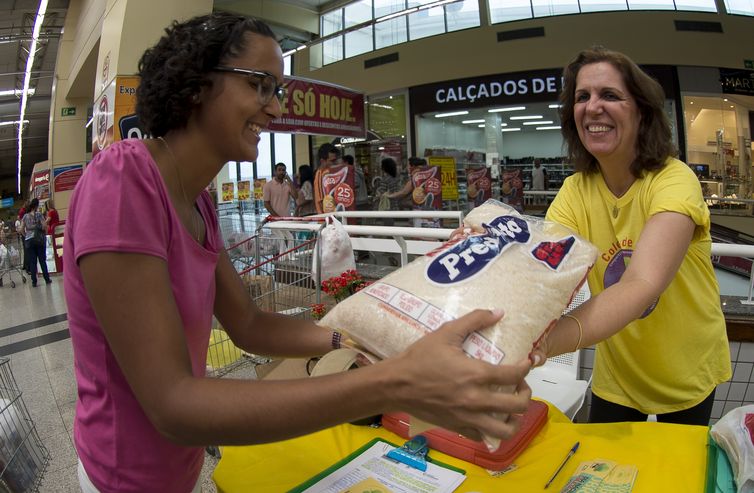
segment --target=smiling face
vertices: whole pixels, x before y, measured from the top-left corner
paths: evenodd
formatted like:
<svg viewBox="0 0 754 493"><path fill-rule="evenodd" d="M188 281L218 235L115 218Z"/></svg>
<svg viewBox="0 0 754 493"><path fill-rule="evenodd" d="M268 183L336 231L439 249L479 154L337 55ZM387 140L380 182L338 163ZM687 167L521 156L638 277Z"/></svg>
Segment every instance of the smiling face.
<svg viewBox="0 0 754 493"><path fill-rule="evenodd" d="M200 104L192 117L199 131L203 133L212 144L224 161L255 161L258 156L258 147L261 132L266 129L271 121L282 116L281 103L274 97L266 104L261 104L257 91L259 79L236 73L212 72L213 86L201 95ZM240 54L222 61L222 65L265 72L274 75L279 85L283 83L283 63L281 50L275 39L248 31L246 35L245 48Z"/></svg>
<svg viewBox="0 0 754 493"><path fill-rule="evenodd" d="M629 167L636 155L636 146L641 118L636 102L628 90L621 74L613 65L607 62L600 62L583 66L577 74L574 101L574 120L580 140L586 149L604 166L608 163L615 163Z"/></svg>

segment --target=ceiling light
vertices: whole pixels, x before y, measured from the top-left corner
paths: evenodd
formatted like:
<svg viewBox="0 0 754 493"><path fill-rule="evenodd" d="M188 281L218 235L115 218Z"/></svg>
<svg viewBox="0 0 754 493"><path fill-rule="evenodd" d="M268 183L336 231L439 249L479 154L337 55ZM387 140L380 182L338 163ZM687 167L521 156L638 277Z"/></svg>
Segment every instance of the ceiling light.
<svg viewBox="0 0 754 493"><path fill-rule="evenodd" d="M547 121L543 120L536 120L538 121L533 121L523 122L523 125L542 125L551 124L554 122L550 120Z"/></svg>
<svg viewBox="0 0 754 493"><path fill-rule="evenodd" d="M48 0L40 0L39 6L35 21L32 35L32 39L26 62L23 89L21 100L19 116L20 121L24 120L26 110L31 73L37 49L38 40L42 24L43 24L48 2ZM21 175L22 153L23 125L19 127L18 138L17 186L17 193L21 195Z"/></svg>
<svg viewBox="0 0 754 493"><path fill-rule="evenodd" d="M435 118L440 118L454 116L465 115L469 113L468 111L456 111L458 112L440 113L435 115L434 114Z"/></svg>
<svg viewBox="0 0 754 493"><path fill-rule="evenodd" d="M560 108L563 106L560 104L551 104L547 106L549 107L547 108L555 109Z"/></svg>
<svg viewBox="0 0 754 493"><path fill-rule="evenodd" d="M0 126L17 125L21 122L15 120L13 121L4 121L0 122ZM23 123L25 124L29 123L29 120L24 120Z"/></svg>
<svg viewBox="0 0 754 493"><path fill-rule="evenodd" d="M505 128L501 129L501 132L510 132L521 131L521 128Z"/></svg>
<svg viewBox="0 0 754 493"><path fill-rule="evenodd" d="M561 129L561 126L544 126L540 127L536 127L536 130L557 130Z"/></svg>
<svg viewBox="0 0 754 493"><path fill-rule="evenodd" d="M693 105L695 103L692 101L689 103Z"/></svg>
<svg viewBox="0 0 754 493"><path fill-rule="evenodd" d="M479 124L478 127L481 128L485 128L486 125L484 124Z"/></svg>
<svg viewBox="0 0 754 493"><path fill-rule="evenodd" d="M502 127L506 127L509 125L506 123L501 123L500 126Z"/></svg>
<svg viewBox="0 0 754 493"><path fill-rule="evenodd" d="M541 115L530 115L528 116L512 116L511 115L510 120L529 120L540 119L544 117Z"/></svg>
<svg viewBox="0 0 754 493"><path fill-rule="evenodd" d="M18 89L13 89L11 90L0 90L0 97L7 96L15 96L20 97L22 94L22 90ZM35 89L31 87L28 91L29 96L34 95L35 91Z"/></svg>
<svg viewBox="0 0 754 493"><path fill-rule="evenodd" d="M734 108L734 105L730 105L730 108Z"/></svg>
<svg viewBox="0 0 754 493"><path fill-rule="evenodd" d="M475 119L471 120L464 120L463 119L462 124L484 123L485 123L485 120L483 119Z"/></svg>
<svg viewBox="0 0 754 493"><path fill-rule="evenodd" d="M519 111L524 110L527 108L524 106L517 106L513 107L497 108L489 109L488 111L489 113L504 112Z"/></svg>
<svg viewBox="0 0 754 493"><path fill-rule="evenodd" d="M729 100L726 98L724 98L723 101L726 102Z"/></svg>

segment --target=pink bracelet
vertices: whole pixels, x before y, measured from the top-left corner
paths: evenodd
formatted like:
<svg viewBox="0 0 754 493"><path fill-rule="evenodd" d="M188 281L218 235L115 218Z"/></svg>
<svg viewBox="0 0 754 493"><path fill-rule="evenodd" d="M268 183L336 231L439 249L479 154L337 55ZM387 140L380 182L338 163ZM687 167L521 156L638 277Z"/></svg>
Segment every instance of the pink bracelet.
<svg viewBox="0 0 754 493"><path fill-rule="evenodd" d="M341 347L342 334L341 333L337 331L333 331L332 333L331 344L333 349L340 349Z"/></svg>

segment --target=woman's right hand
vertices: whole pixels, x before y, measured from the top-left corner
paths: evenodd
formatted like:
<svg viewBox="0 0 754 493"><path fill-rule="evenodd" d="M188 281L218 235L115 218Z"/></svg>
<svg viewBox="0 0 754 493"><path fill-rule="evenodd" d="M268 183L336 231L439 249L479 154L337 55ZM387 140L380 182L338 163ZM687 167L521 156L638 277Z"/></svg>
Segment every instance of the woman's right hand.
<svg viewBox="0 0 754 493"><path fill-rule="evenodd" d="M461 348L466 336L473 332L490 326L500 320L502 313L495 313L488 310L476 310L466 315L446 323L435 332L424 337L412 345L405 351L391 360L399 382L394 391L395 407L435 425L455 431L471 439L480 440L483 435L505 439L514 435L519 426L517 415L527 410L532 392L524 380L531 366L529 359L514 364L496 365L468 357ZM505 393L494 389L501 386L516 387L515 393ZM492 415L509 415L505 421Z"/></svg>

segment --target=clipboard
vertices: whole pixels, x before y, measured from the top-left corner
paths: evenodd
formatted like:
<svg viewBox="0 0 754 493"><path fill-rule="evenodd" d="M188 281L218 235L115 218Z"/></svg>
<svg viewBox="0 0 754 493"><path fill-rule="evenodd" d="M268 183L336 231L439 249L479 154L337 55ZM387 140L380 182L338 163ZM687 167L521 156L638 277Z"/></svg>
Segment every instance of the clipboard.
<svg viewBox="0 0 754 493"><path fill-rule="evenodd" d="M372 447L377 443L381 442L396 448L400 448L400 446L386 440L379 438L374 438L350 454L319 473L293 488L286 493L300 493L311 487L326 477L339 469L344 467ZM466 471L457 467L427 457L427 462L452 471L465 475Z"/></svg>

